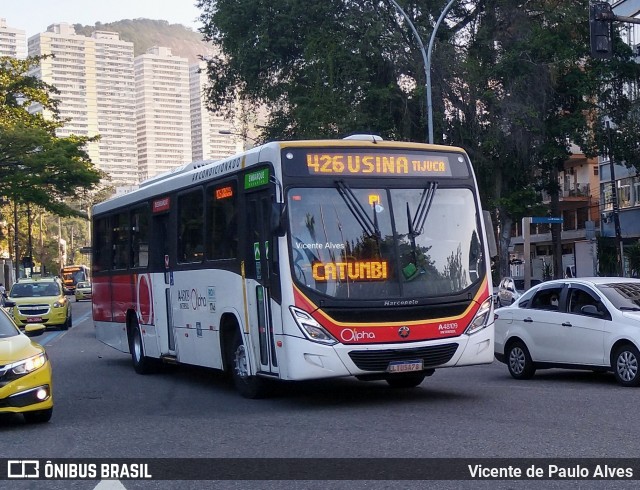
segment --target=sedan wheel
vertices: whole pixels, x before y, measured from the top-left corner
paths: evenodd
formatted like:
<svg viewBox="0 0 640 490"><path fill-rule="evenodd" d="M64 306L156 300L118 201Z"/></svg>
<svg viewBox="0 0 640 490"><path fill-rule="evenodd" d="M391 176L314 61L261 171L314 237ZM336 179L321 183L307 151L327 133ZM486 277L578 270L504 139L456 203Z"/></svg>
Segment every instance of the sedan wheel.
<svg viewBox="0 0 640 490"><path fill-rule="evenodd" d="M640 355L637 348L633 345L627 344L617 349L613 361L614 374L619 384L634 387L640 385L640 378L639 365Z"/></svg>
<svg viewBox="0 0 640 490"><path fill-rule="evenodd" d="M516 379L530 379L535 373L535 368L527 348L521 341L515 341L508 346L506 354L507 364L508 369L512 377Z"/></svg>

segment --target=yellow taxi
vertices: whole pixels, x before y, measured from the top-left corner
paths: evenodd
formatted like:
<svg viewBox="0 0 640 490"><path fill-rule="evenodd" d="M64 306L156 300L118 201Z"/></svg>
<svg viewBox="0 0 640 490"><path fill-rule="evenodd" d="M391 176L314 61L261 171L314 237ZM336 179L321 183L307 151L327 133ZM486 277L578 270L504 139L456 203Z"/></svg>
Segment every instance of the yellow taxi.
<svg viewBox="0 0 640 490"><path fill-rule="evenodd" d="M44 333L45 327L41 324L28 324L25 328L25 333L21 332L3 308L0 308L0 413L21 413L27 423L39 423L48 422L52 416L53 406L52 381L52 369L44 348L29 338Z"/></svg>
<svg viewBox="0 0 640 490"><path fill-rule="evenodd" d="M90 282L80 282L76 284L75 293L75 298L76 302L83 300L91 300L92 296L92 288Z"/></svg>
<svg viewBox="0 0 640 490"><path fill-rule="evenodd" d="M72 313L70 301L65 295L61 281L57 278L43 278L35 277L28 279L22 279L11 287L8 297L5 301L5 307L11 309L13 318L16 324L22 328L26 325L34 323L43 324L46 328L55 327L65 330L72 326Z"/></svg>

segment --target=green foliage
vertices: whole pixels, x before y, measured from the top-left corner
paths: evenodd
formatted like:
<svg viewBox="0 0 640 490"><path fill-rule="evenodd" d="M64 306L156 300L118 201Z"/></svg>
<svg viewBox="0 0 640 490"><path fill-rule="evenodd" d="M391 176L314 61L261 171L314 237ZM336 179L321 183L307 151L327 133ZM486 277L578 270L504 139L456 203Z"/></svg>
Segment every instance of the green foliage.
<svg viewBox="0 0 640 490"><path fill-rule="evenodd" d="M208 66L211 88L208 93L211 109L218 110L239 100L250 108L264 104L269 108L269 117L261 139L289 139L335 137L354 132L373 132L392 139L424 140L424 68L419 51L411 49L415 44L407 27L399 24L396 11L390 3L373 1L351 2L336 0L313 2L290 0L275 2L268 0L202 0L197 3L203 11L203 35L221 49L222 54L210 60ZM403 76L414 81L413 86L403 90L397 81ZM415 9L419 16L425 15L424 9Z"/></svg>
<svg viewBox="0 0 640 490"><path fill-rule="evenodd" d="M632 278L633 277L640 277L640 240L630 246L625 248L625 255L627 258Z"/></svg>
<svg viewBox="0 0 640 490"><path fill-rule="evenodd" d="M0 131L0 195L18 203L29 203L63 216L77 214L76 210L66 204L64 199L80 197L98 185L102 173L95 169L84 149L87 143L96 139L74 136L60 138L55 136L55 129L63 125L57 116L57 101L51 96L58 91L27 73L41 61L41 56L22 61L4 57L0 61ZM48 111L52 117L45 119L41 113L31 114L27 108L32 104L37 104Z"/></svg>
<svg viewBox="0 0 640 490"><path fill-rule="evenodd" d="M616 247L614 239L607 237L598 237L597 242L598 276L615 276L619 275Z"/></svg>

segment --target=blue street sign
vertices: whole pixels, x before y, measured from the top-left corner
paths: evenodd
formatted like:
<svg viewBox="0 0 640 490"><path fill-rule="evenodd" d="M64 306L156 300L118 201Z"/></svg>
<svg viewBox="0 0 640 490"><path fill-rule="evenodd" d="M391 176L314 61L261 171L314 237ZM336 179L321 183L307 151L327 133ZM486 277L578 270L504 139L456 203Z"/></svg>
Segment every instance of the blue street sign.
<svg viewBox="0 0 640 490"><path fill-rule="evenodd" d="M531 219L531 223L534 224L541 224L546 223L550 224L559 223L563 223L563 218L561 217L532 217Z"/></svg>

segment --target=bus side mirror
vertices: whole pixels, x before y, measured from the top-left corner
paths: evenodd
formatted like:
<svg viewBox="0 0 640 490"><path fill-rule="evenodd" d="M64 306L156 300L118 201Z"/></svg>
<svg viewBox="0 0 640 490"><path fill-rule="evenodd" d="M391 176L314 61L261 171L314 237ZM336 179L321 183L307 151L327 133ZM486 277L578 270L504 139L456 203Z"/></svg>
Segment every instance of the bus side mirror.
<svg viewBox="0 0 640 490"><path fill-rule="evenodd" d="M270 225L272 233L277 236L284 236L286 232L286 208L284 203L273 203L272 205Z"/></svg>

